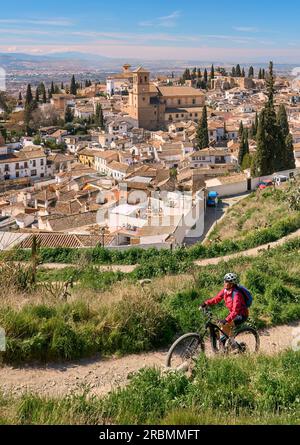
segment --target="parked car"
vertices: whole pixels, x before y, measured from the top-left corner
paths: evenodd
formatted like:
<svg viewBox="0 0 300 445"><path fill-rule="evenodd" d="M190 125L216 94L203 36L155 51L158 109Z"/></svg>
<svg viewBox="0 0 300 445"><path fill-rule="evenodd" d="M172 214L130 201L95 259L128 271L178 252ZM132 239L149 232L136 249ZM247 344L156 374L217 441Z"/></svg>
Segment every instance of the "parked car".
<svg viewBox="0 0 300 445"><path fill-rule="evenodd" d="M218 194L219 193L212 191L208 193L207 202L207 206L211 207L215 207L217 205L218 199Z"/></svg>
<svg viewBox="0 0 300 445"><path fill-rule="evenodd" d="M273 181L271 180L264 180L260 182L257 186L258 189L262 190L273 185Z"/></svg>
<svg viewBox="0 0 300 445"><path fill-rule="evenodd" d="M273 177L273 181L277 184L280 185L280 184L288 181L290 179L287 176L283 175L277 175Z"/></svg>

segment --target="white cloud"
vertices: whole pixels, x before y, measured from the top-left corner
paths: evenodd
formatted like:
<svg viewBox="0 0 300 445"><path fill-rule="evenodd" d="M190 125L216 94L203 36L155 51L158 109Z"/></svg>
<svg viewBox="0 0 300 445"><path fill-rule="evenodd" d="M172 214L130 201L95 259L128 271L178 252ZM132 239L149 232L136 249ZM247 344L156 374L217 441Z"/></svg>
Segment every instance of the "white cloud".
<svg viewBox="0 0 300 445"><path fill-rule="evenodd" d="M73 22L67 19L59 18L55 19L0 19L0 24L22 24L24 25L29 24L34 25L55 26L70 26L74 23Z"/></svg>
<svg viewBox="0 0 300 445"><path fill-rule="evenodd" d="M139 22L139 26L145 27L143 26L160 27L172 27L176 26L177 22L177 19L181 16L181 12L179 11L175 11L170 14L166 16L158 17L152 20Z"/></svg>
<svg viewBox="0 0 300 445"><path fill-rule="evenodd" d="M234 30L241 32L252 32L254 33L259 32L258 28L254 27L239 26L237 27L233 27Z"/></svg>

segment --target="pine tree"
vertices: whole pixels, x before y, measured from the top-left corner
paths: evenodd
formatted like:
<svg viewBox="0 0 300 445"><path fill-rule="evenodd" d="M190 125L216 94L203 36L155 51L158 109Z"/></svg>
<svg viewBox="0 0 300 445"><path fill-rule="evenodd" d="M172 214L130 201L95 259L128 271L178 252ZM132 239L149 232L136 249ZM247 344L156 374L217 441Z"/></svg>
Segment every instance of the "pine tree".
<svg viewBox="0 0 300 445"><path fill-rule="evenodd" d="M77 93L77 87L75 79L75 77L73 74L71 81L70 90L70 94L75 95L76 97Z"/></svg>
<svg viewBox="0 0 300 445"><path fill-rule="evenodd" d="M197 149L200 150L208 147L209 145L208 125L207 118L207 109L205 105L203 108L202 116L198 126L197 133Z"/></svg>
<svg viewBox="0 0 300 445"><path fill-rule="evenodd" d="M253 78L254 76L254 70L253 66L250 66L249 70L248 75L249 78Z"/></svg>
<svg viewBox="0 0 300 445"><path fill-rule="evenodd" d="M65 112L65 123L71 123L73 121L74 117L73 113L70 106L67 106Z"/></svg>

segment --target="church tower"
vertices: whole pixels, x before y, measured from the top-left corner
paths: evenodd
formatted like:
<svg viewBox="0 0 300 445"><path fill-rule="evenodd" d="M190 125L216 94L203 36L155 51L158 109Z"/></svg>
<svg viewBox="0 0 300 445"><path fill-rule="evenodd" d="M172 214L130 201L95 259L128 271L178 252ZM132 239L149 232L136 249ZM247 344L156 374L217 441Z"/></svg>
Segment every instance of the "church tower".
<svg viewBox="0 0 300 445"><path fill-rule="evenodd" d="M158 121L158 108L156 103L154 103L158 95L156 87L150 84L150 72L142 67L138 67L133 73L133 85L131 94L129 100L132 117L137 120L138 126L147 129L156 129Z"/></svg>

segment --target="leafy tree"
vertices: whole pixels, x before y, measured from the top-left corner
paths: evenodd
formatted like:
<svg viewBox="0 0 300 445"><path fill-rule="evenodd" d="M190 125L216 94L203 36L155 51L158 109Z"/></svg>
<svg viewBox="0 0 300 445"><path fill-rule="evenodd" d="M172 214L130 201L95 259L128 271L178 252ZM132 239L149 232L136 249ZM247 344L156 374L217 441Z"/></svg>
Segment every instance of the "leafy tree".
<svg viewBox="0 0 300 445"><path fill-rule="evenodd" d="M198 126L197 133L197 149L200 150L208 147L209 145L208 125L207 118L207 109L205 105L203 108L202 116Z"/></svg>

